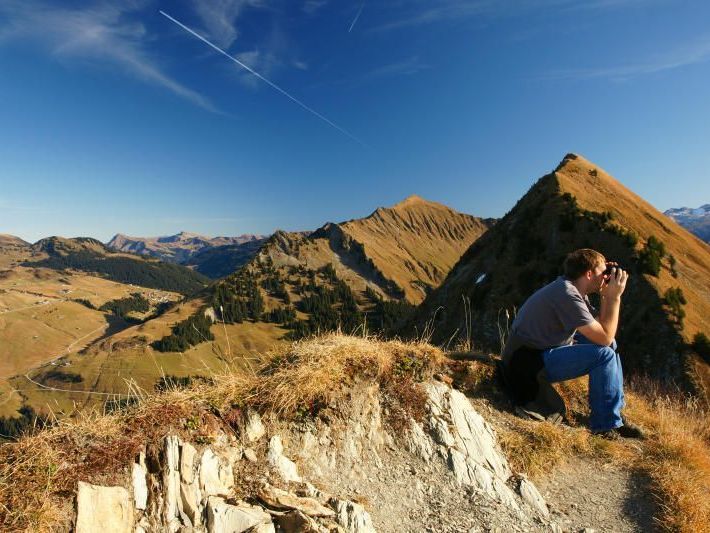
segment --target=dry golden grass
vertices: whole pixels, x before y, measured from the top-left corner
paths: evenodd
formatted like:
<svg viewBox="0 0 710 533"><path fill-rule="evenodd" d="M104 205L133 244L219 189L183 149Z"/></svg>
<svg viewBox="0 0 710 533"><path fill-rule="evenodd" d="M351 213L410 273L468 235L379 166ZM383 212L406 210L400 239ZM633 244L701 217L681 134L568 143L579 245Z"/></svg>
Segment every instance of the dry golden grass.
<svg viewBox="0 0 710 533"><path fill-rule="evenodd" d="M659 522L667 531L694 532L710 532L710 425L708 421L708 412L697 399L662 394L652 384L640 382L635 385L636 394L630 394L627 411L632 418L651 430L651 435L644 448L644 453L639 462L639 467L646 471L654 482L653 487L660 500Z"/></svg>
<svg viewBox="0 0 710 533"><path fill-rule="evenodd" d="M393 376L413 377L418 380L429 378L444 360L443 351L426 344L378 340L334 333L294 343L288 348L273 355L263 368L254 374L234 373L215 377L217 386L213 390L212 401L222 403L236 397L244 404L279 415L290 415L300 410L313 408L330 403L343 392L343 387L359 380L389 381Z"/></svg>

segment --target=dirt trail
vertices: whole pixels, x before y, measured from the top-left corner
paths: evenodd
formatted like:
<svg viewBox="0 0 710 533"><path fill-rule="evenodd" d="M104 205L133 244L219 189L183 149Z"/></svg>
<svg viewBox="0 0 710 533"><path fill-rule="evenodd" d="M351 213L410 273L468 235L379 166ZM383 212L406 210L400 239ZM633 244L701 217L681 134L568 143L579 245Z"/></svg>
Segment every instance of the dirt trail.
<svg viewBox="0 0 710 533"><path fill-rule="evenodd" d="M628 533L633 532L649 532L657 530L653 517L655 505L648 486L649 481L640 474L629 472L618 465L579 458L575 458L565 465L557 467L550 477L536 484L549 505L552 518L566 531L576 532L589 528L599 532Z"/></svg>

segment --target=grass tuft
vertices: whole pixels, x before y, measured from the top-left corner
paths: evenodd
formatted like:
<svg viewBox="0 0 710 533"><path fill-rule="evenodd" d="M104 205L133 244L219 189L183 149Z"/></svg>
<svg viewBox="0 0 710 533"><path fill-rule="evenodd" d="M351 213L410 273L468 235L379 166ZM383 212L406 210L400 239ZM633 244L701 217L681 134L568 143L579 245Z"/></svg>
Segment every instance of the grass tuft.
<svg viewBox="0 0 710 533"><path fill-rule="evenodd" d="M286 417L329 404L342 394L344 389L358 381L373 380L383 383L392 380L407 380L422 381L431 377L444 360L443 352L435 347L421 343L406 343L398 341L384 341L334 333L293 343L289 348L273 355L263 367L252 375L231 373L215 377L215 386L212 390L211 403L222 406L237 399L241 406L250 406L260 411Z"/></svg>

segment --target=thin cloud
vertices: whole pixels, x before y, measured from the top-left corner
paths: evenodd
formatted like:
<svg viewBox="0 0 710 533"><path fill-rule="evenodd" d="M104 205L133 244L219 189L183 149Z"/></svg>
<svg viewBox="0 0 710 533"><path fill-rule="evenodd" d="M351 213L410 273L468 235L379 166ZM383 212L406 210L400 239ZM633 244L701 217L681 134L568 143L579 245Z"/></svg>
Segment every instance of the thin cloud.
<svg viewBox="0 0 710 533"><path fill-rule="evenodd" d="M305 13L309 15L313 15L325 6L328 2L328 0L306 0L304 4L302 9Z"/></svg>
<svg viewBox="0 0 710 533"><path fill-rule="evenodd" d="M195 0L193 5L195 12L200 19L204 28L203 31L215 43L222 48L228 49L238 37L239 32L236 23L239 16L246 8L253 7L263 7L266 3L262 0Z"/></svg>
<svg viewBox="0 0 710 533"><path fill-rule="evenodd" d="M365 74L363 79L372 79L399 76L408 75L412 75L431 68L431 66L421 62L418 56L414 56L407 59L378 67Z"/></svg>
<svg viewBox="0 0 710 533"><path fill-rule="evenodd" d="M402 0L391 7L397 11L397 17L393 17L390 21L375 27L371 31L379 32L419 26L455 20L461 20L478 16L493 17L508 17L519 16L543 10L554 10L554 12L579 10L598 11L638 6L648 7L653 4L669 3L669 0L519 0L515 2L504 2L496 0Z"/></svg>
<svg viewBox="0 0 710 533"><path fill-rule="evenodd" d="M647 61L624 65L610 67L571 69L553 71L543 76L543 79L559 80L568 79L588 79L603 78L618 81L622 81L706 62L710 60L710 37L706 37L693 43L681 46L672 51L661 54Z"/></svg>
<svg viewBox="0 0 710 533"><path fill-rule="evenodd" d="M211 112L219 112L206 97L178 82L162 70L149 56L146 45L147 37L143 23L130 20L129 15L140 7L129 3L118 6L103 4L83 9L58 8L39 2L5 0L0 5L0 15L8 21L0 29L0 41L25 40L47 48L52 55L63 60L87 59L102 63L109 62L122 68L130 74L141 80L166 89L191 103Z"/></svg>
<svg viewBox="0 0 710 533"><path fill-rule="evenodd" d="M434 2L426 2L424 9L421 2L407 2L410 6L414 4L414 9L405 9L403 14L399 17L372 29L377 32L418 26L448 20L466 18L492 11L495 5L495 1L489 0L438 0Z"/></svg>

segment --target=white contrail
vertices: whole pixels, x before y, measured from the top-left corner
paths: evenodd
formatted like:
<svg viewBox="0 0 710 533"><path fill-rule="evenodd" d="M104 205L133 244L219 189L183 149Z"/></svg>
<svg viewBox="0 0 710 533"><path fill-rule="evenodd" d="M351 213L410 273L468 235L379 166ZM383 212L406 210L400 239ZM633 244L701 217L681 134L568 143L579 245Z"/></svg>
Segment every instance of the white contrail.
<svg viewBox="0 0 710 533"><path fill-rule="evenodd" d="M364 0L363 0L357 13L349 28L348 32L350 33L359 19L362 12L364 8L365 2Z"/></svg>
<svg viewBox="0 0 710 533"><path fill-rule="evenodd" d="M294 102L329 125L363 146L367 146L353 135L324 116L308 106L242 62L191 29L162 10L158 10L161 14L176 24L214 49L266 83L274 89Z"/></svg>

